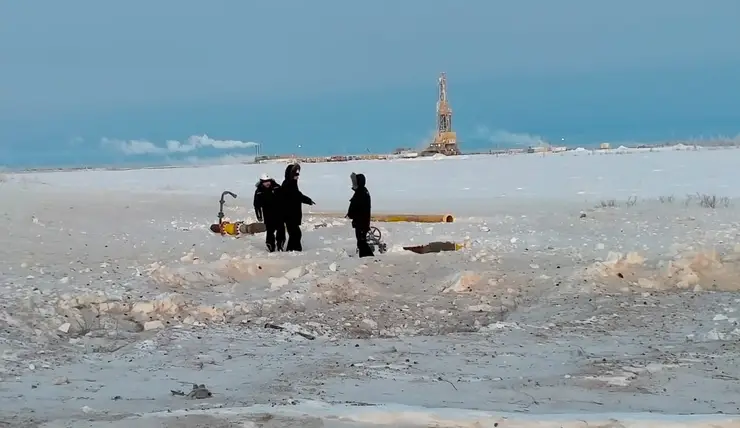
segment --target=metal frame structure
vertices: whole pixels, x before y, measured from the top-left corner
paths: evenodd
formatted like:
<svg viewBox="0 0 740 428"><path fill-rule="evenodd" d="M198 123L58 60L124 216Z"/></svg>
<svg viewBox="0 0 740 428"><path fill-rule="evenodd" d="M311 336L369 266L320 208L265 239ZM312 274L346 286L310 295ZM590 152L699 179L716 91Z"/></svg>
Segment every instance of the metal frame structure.
<svg viewBox="0 0 740 428"><path fill-rule="evenodd" d="M378 251L381 255L387 251L387 245L382 240L382 236L380 230L376 227L371 227L367 234L367 241L370 246L374 247L376 251Z"/></svg>
<svg viewBox="0 0 740 428"><path fill-rule="evenodd" d="M449 104L446 73L442 72L438 80L437 122L436 133L433 140L428 147L421 152L421 156L428 156L436 154L451 155L460 155L461 152L457 143L456 133L452 127L452 110Z"/></svg>

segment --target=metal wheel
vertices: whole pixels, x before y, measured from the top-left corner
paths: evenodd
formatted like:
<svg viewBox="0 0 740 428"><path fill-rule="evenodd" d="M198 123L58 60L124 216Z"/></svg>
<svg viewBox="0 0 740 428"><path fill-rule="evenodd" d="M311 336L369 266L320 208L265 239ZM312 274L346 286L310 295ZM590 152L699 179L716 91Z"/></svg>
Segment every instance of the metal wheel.
<svg viewBox="0 0 740 428"><path fill-rule="evenodd" d="M367 239L368 243L372 243L376 244L380 243L382 235L381 234L380 230L376 227L371 227L368 232L367 235Z"/></svg>

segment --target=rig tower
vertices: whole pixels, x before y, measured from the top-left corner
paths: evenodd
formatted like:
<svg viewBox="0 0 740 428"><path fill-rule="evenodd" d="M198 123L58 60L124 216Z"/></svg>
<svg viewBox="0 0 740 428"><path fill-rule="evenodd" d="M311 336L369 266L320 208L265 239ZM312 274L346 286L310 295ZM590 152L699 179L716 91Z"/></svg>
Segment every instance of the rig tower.
<svg viewBox="0 0 740 428"><path fill-rule="evenodd" d="M456 134L452 129L452 111L448 101L446 73L442 72L438 80L437 122L436 132L433 140L426 149L421 152L422 157L436 154L451 155L460 155L461 153L457 143Z"/></svg>

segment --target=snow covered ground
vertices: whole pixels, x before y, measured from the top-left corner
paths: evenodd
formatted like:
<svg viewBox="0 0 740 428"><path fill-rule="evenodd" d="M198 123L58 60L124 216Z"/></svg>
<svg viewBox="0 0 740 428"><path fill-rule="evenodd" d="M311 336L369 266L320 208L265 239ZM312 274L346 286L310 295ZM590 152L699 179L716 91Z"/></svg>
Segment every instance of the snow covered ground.
<svg viewBox="0 0 740 428"><path fill-rule="evenodd" d="M231 219L253 220L251 205L255 179L265 171L280 179L285 165L239 165L130 171L92 171L13 174L0 178L2 228L0 232L0 426L81 427L282 427L447 426L451 427L606 426L740 426L738 350L740 307L740 211L736 205L740 150L640 151L605 155L577 153L303 165L301 189L316 201L315 212L344 212L350 196L349 172L366 173L376 212L452 213L457 217L453 224L378 223L390 251L371 260L355 258L352 228L342 219L304 213L304 254L265 254L262 234L236 239L214 235L206 228L215 221L220 193L227 188L240 195L226 204ZM401 246L448 240L466 244L462 251L417 256ZM212 397L189 400L170 391L189 392L193 383L206 385Z"/></svg>

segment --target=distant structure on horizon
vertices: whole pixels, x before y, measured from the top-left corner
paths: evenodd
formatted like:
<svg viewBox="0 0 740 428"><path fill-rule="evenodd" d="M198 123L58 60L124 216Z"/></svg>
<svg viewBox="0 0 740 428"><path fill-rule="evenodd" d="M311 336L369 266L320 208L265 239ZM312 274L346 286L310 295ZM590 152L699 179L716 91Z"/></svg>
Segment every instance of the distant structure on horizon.
<svg viewBox="0 0 740 428"><path fill-rule="evenodd" d="M452 128L452 110L448 101L447 84L446 73L442 72L438 80L437 122L436 133L433 140L420 154L423 156L430 156L435 154L452 155L460 155L461 152L457 143L456 134Z"/></svg>

